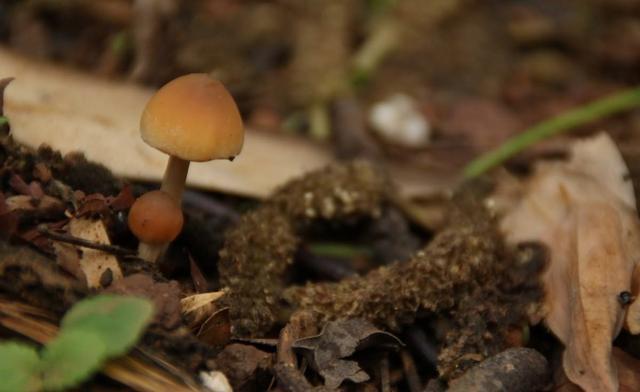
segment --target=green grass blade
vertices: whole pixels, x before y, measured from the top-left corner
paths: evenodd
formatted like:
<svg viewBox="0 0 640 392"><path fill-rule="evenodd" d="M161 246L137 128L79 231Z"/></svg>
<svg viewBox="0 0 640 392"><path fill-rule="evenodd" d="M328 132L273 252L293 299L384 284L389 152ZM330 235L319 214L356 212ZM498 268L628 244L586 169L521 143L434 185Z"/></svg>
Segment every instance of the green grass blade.
<svg viewBox="0 0 640 392"><path fill-rule="evenodd" d="M526 130L522 133L508 140L497 148L482 155L471 162L463 169L464 178L473 178L501 164L526 148L539 141L593 121L627 110L640 105L640 88L633 88L605 97L542 122Z"/></svg>

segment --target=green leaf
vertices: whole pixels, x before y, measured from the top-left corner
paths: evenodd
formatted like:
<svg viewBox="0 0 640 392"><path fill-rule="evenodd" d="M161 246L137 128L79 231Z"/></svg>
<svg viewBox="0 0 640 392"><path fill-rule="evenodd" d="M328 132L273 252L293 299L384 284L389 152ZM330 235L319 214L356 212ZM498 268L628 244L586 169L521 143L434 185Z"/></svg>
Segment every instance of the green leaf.
<svg viewBox="0 0 640 392"><path fill-rule="evenodd" d="M97 334L102 340L106 347L106 355L110 357L124 354L135 344L150 321L153 314L153 304L146 299L113 295L100 295L82 301L75 305L64 317L61 324L62 330L82 330Z"/></svg>
<svg viewBox="0 0 640 392"><path fill-rule="evenodd" d="M62 332L43 349L41 366L42 372L44 389L56 391L72 387L88 379L93 373L99 369L102 363L106 358L106 347L99 335L90 332L78 330Z"/></svg>
<svg viewBox="0 0 640 392"><path fill-rule="evenodd" d="M23 392L36 391L40 389L40 381L38 367L40 360L36 351L33 347L23 344L11 342L0 344L0 392Z"/></svg>
<svg viewBox="0 0 640 392"><path fill-rule="evenodd" d="M2 116L0 116L0 126L1 126L8 123L8 119L6 117Z"/></svg>

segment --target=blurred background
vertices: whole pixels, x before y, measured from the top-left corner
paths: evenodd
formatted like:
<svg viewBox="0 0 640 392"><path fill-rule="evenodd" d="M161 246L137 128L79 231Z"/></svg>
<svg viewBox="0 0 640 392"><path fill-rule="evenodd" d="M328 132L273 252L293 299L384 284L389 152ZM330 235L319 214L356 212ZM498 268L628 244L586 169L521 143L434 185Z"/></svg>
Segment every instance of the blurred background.
<svg viewBox="0 0 640 392"><path fill-rule="evenodd" d="M339 158L360 156L401 162L416 167L455 171L471 158L534 123L582 103L638 82L640 65L640 0L523 0L495 1L451 0L287 0L265 1L237 0L64 0L1 0L0 5L0 42L31 58L49 60L113 79L132 80L155 88L183 73L207 71L223 81L237 100L248 127L262 132L298 134L329 146ZM576 131L583 134L604 127L619 141L625 141L624 152L635 156L634 142L640 130L640 114L636 110ZM562 142L548 143L546 153Z"/></svg>

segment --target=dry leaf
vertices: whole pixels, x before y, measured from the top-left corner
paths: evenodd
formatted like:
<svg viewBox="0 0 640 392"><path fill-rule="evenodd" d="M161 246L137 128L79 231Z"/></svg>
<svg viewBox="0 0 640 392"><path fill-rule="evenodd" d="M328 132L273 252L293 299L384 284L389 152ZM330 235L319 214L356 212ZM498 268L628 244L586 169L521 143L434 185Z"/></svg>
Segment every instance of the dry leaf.
<svg viewBox="0 0 640 392"><path fill-rule="evenodd" d="M64 211L65 207L63 203L59 199L46 195L43 196L39 199L35 199L31 196L25 195L17 195L6 198L5 202L8 212L17 211L25 212L28 211L38 211L43 215Z"/></svg>
<svg viewBox="0 0 640 392"><path fill-rule="evenodd" d="M189 320L188 325L192 328L197 328L208 318L217 311L219 310L215 303L226 294L224 291L218 291L216 292L211 292L192 295L185 297L180 301L181 303L182 314Z"/></svg>
<svg viewBox="0 0 640 392"><path fill-rule="evenodd" d="M613 347L612 354L613 361L615 362L618 373L619 383L619 392L635 392L640 391L640 360L634 357L617 347ZM554 392L580 392L582 389L568 380L565 373L560 368L556 376Z"/></svg>
<svg viewBox="0 0 640 392"><path fill-rule="evenodd" d="M110 274L109 282L118 280L122 278L122 273L117 259L114 255L90 248L80 247L81 252L77 261L86 279L88 288L99 288L103 286L103 274ZM70 235L96 243L105 244L110 244L106 228L101 220L93 220L81 218L74 218L69 222L68 231ZM58 257L63 257L77 253L73 252L63 252L57 251ZM55 247L60 251L60 247L70 247L71 245L63 244L59 244ZM66 262L71 262L73 265L73 261L66 260Z"/></svg>
<svg viewBox="0 0 640 392"><path fill-rule="evenodd" d="M5 113L10 121L12 134L17 141L35 148L45 143L64 154L75 151L82 151L88 159L103 164L117 175L137 180L160 181L167 161L166 155L146 145L139 136L139 121L143 108L153 91L133 84L108 80L24 58L0 47L0 75L11 75L16 78L5 91ZM264 133L247 130L243 152L232 162L221 160L191 165L187 182L190 186L255 197L266 197L279 185L312 170L322 167L333 161L333 157L327 149L302 139L283 134ZM394 177L400 186L400 190L407 196L439 193L453 185L456 179L448 173L427 172L398 161L391 168Z"/></svg>
<svg viewBox="0 0 640 392"><path fill-rule="evenodd" d="M212 346L224 346L229 343L231 336L231 331L230 308L227 307L215 312L208 317L201 325L195 334L198 338L200 340Z"/></svg>
<svg viewBox="0 0 640 392"><path fill-rule="evenodd" d="M550 264L543 276L545 291L546 324L565 345L563 365L569 379L587 391L618 391L618 376L611 355L612 340L617 336L623 324L626 309L618 299L620 292L631 291L633 271L640 256L640 232L631 182L627 178L628 171L613 141L604 133L590 139L575 143L571 150L571 158L568 162L539 164L533 176L520 185L521 197L514 205L507 207L501 225L508 240L513 243L540 241L550 249Z"/></svg>
<svg viewBox="0 0 640 392"><path fill-rule="evenodd" d="M613 351L613 358L617 366L620 385L620 392L629 392L640 391L640 360L628 354L622 350L614 346Z"/></svg>
<svg viewBox="0 0 640 392"><path fill-rule="evenodd" d="M379 330L368 321L361 319L337 320L327 323L319 335L297 340L292 347L297 350L302 351L307 357L311 365L318 373L324 377L326 387L333 389L338 388L344 380L350 380L356 383L367 381L369 377L367 373L361 369L356 361L342 359L348 357L357 351L372 346L396 348L403 345L401 341L392 334Z"/></svg>
<svg viewBox="0 0 640 392"><path fill-rule="evenodd" d="M259 384L257 382L266 378L267 382L272 377L270 371L272 364L272 354L260 350L250 345L230 343L214 358L207 362L213 364L212 368L222 371L228 378L234 389L238 391L246 391L257 390Z"/></svg>

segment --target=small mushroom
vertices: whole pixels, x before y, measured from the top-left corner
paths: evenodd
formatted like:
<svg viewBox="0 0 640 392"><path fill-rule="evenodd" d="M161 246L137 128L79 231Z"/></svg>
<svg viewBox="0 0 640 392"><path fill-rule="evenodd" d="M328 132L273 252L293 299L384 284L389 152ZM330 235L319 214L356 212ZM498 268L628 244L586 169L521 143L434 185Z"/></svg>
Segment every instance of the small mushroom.
<svg viewBox="0 0 640 392"><path fill-rule="evenodd" d="M202 162L217 159L232 159L241 152L244 138L244 128L240 114L233 98L221 83L205 74L190 74L176 78L157 91L147 104L141 118L141 137L149 145L169 155L169 160L164 174L161 189L169 195L180 205L190 161ZM154 250L159 255L163 252L164 248Z"/></svg>
<svg viewBox="0 0 640 392"><path fill-rule="evenodd" d="M139 256L148 261L154 262L159 255L158 250L162 251L164 246L175 239L183 228L183 215L180 207L173 197L160 190L156 190L144 194L135 201L130 210L128 218L128 224L131 231L140 241Z"/></svg>

